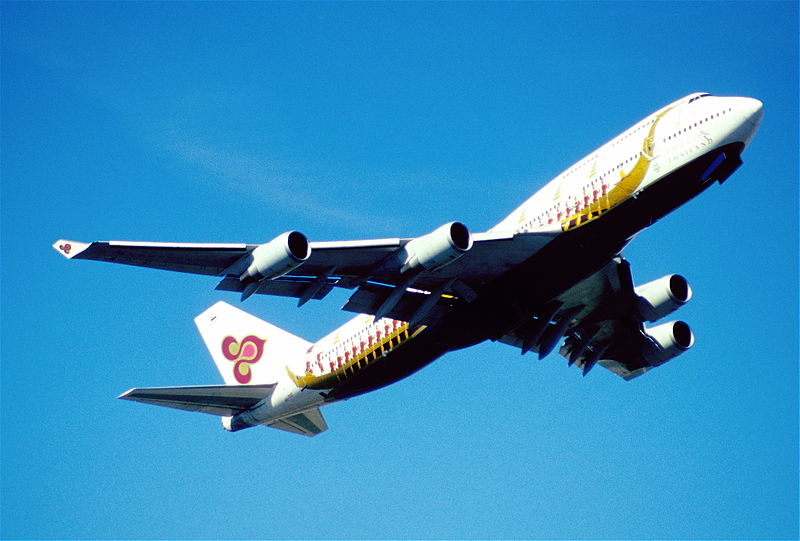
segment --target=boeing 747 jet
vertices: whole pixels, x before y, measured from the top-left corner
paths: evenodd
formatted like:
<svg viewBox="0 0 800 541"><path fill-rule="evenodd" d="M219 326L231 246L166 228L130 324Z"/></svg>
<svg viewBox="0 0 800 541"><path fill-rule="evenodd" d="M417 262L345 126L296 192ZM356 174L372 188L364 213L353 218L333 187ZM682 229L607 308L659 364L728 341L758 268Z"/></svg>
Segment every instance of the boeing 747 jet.
<svg viewBox="0 0 800 541"><path fill-rule="evenodd" d="M223 426L232 432L259 424L311 436L328 429L319 407L380 388L406 377L450 351L491 340L543 358L556 350L585 375L597 364L629 381L691 349L696 339L686 322L677 321L655 324L691 300L692 291L685 277L675 273L637 286L622 251L635 235L714 184L724 182L742 164L741 157L762 120L762 103L756 99L695 93L659 109L558 175L494 227L485 232L473 233L462 222L450 222L421 237L311 243L300 231L288 231L263 244L213 244L57 241L53 247L68 259L88 259L215 276L218 290L240 293L242 301L255 294L296 297L299 305L323 298L336 287L353 291L343 309L360 315L313 344L220 301L194 320L226 384L182 387L132 388L119 398L221 416Z"/></svg>

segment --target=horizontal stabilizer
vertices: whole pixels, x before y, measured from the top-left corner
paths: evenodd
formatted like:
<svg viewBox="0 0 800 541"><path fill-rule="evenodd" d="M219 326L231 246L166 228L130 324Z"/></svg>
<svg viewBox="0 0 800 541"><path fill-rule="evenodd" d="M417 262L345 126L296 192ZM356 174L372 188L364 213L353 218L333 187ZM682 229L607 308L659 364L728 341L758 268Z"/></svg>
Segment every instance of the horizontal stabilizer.
<svg viewBox="0 0 800 541"><path fill-rule="evenodd" d="M303 412L285 417L269 423L270 427L290 432L308 436L314 436L328 429L328 425L324 419L319 408L313 408Z"/></svg>
<svg viewBox="0 0 800 541"><path fill-rule="evenodd" d="M223 416L232 416L247 410L256 405L273 391L275 384L265 384L263 385L220 385L173 387L134 388L119 396L120 399L128 400L190 411L200 412Z"/></svg>

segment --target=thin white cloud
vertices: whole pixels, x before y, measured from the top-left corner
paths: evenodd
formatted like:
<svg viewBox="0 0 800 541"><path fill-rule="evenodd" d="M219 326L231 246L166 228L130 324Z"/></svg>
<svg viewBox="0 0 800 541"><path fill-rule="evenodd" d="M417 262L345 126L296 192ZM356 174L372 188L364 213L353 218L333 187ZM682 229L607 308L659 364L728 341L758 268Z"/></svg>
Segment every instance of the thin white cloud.
<svg viewBox="0 0 800 541"><path fill-rule="evenodd" d="M266 158L221 150L204 144L197 139L179 138L172 140L162 140L161 147L185 163L201 168L216 179L225 179L228 187L251 198L255 197L266 204L323 222L350 225L354 230L358 230L366 217L360 216L350 208L331 202L324 203L311 196L316 191L329 191L319 187L320 183L309 177L301 175L285 166L280 166Z"/></svg>
<svg viewBox="0 0 800 541"><path fill-rule="evenodd" d="M154 103L146 96L140 96L126 88L123 82L95 72L90 65L78 58L71 56L67 48L60 46L57 41L35 33L18 34L5 37L8 47L24 58L29 59L78 95L91 101L117 119L127 132L154 149L170 154L182 163L197 167L206 172L214 182L225 181L229 189L251 198L255 198L272 208L293 212L306 220L336 225L340 228L352 229L355 234L362 233L364 221L374 220L373 214L366 215L355 205L348 205L347 200L332 201L338 195L330 189L331 181L300 171L298 167L280 166L270 157L249 155L246 151L221 149L205 143L203 134L189 133L181 124L187 121L185 115L171 115L169 110L164 110L164 103ZM325 193L325 200L314 195Z"/></svg>

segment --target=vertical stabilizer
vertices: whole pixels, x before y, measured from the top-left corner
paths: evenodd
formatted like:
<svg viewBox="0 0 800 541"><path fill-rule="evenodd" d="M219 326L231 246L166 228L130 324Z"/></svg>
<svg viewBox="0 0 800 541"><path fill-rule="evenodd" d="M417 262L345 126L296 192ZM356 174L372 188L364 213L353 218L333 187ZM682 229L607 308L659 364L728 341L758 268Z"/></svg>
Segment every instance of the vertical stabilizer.
<svg viewBox="0 0 800 541"><path fill-rule="evenodd" d="M292 334L224 302L218 302L195 318L196 325L226 384L230 385L267 384L276 383L282 374L286 374L285 366L289 360L305 354L312 344Z"/></svg>

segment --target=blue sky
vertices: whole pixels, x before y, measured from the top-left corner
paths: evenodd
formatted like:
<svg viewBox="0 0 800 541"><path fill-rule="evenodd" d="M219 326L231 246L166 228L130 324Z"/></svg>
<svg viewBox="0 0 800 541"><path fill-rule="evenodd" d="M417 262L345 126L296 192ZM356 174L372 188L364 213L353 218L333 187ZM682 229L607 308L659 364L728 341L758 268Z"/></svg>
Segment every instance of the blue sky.
<svg viewBox="0 0 800 541"><path fill-rule="evenodd" d="M2 2L2 15L2 531L2 538L797 538L798 527L798 4L788 3L88 3ZM757 97L765 103L765 119L738 172L639 236L626 251L638 283L679 271L693 283L695 299L679 313L698 335L694 350L629 384L598 368L585 379L555 354L541 362L495 342L450 354L393 387L325 408L330 430L313 440L265 428L226 434L216 418L114 400L129 387L221 383L191 319L219 299L236 304L237 296L214 291L215 279L87 262L67 262L49 247L57 238L259 243L292 228L319 240L414 236L457 218L477 232L489 228L557 173L653 110L693 91ZM253 297L243 308L309 340L318 339L351 316L339 310L346 293L297 309L293 300Z"/></svg>

